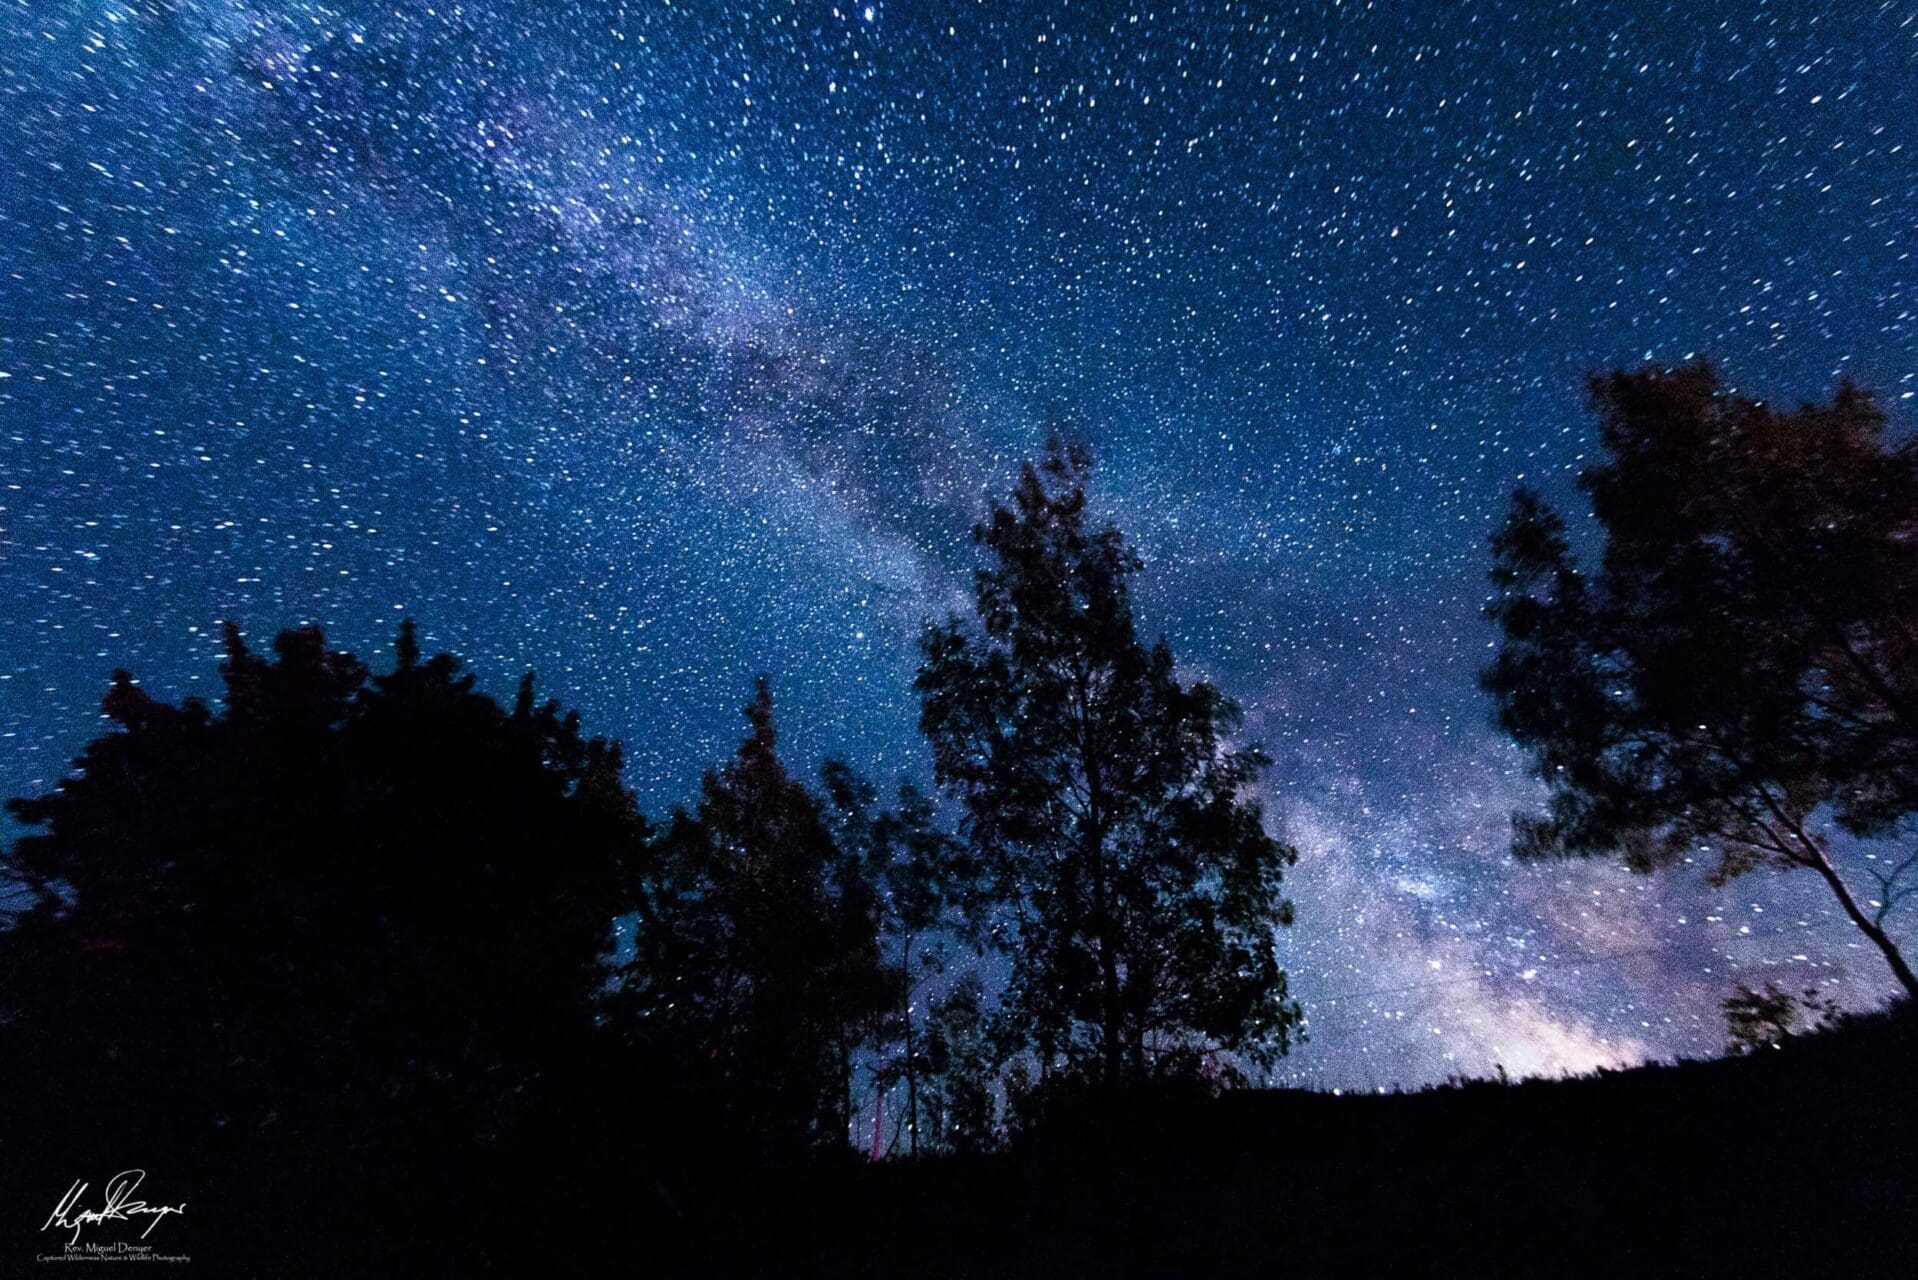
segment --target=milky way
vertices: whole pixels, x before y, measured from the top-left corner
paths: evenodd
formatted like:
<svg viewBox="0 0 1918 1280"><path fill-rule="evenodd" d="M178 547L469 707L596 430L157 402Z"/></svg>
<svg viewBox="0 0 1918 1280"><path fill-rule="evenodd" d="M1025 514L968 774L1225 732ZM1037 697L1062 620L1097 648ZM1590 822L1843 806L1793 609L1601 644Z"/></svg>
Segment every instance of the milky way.
<svg viewBox="0 0 1918 1280"><path fill-rule="evenodd" d="M1515 867L1506 852L1507 814L1538 799L1517 754L1493 736L1473 676L1487 654L1484 537L1520 480L1565 503L1596 439L1579 383L1596 366L1711 355L1742 391L1814 399L1846 374L1875 390L1909 431L1918 377L1918 11L1908 4L961 5L63 3L25 0L0 14L0 779L9 795L46 789L89 733L108 670L123 664L164 695L212 692L219 618L259 635L307 621L375 660L404 614L503 695L524 668L629 747L629 776L650 813L691 798L700 770L732 748L752 673L771 673L795 761L844 752L873 774L926 773L909 684L922 622L965 604L968 523L1055 426L1090 441L1101 463L1095 497L1142 549L1141 611L1188 665L1237 696L1274 757L1270 812L1301 848L1298 925L1280 941L1313 1037L1279 1077L1348 1089L1712 1051L1723 1041L1716 1004L1738 980L1822 984L1852 1006L1883 998L1889 981L1814 886L1759 875L1713 891L1692 871L1650 881L1602 864Z"/></svg>

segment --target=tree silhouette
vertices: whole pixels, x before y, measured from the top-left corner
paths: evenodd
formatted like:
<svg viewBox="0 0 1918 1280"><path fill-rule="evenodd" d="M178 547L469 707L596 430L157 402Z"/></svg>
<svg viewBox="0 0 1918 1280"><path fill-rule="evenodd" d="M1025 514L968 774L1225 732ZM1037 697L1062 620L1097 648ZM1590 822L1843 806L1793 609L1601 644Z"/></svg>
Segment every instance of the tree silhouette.
<svg viewBox="0 0 1918 1280"><path fill-rule="evenodd" d="M1834 1001L1821 995L1816 988L1808 988L1796 996L1768 981L1762 991L1741 983L1734 994L1724 1000L1722 1006L1727 1028L1729 1053L1736 1056L1747 1055L1766 1048L1777 1048L1794 1035L1807 1034L1831 1027L1841 1015Z"/></svg>
<svg viewBox="0 0 1918 1280"><path fill-rule="evenodd" d="M62 1109L63 1125L83 1114L111 1144L162 1130L189 1153L217 1140L278 1143L333 1160L418 1139L426 1126L466 1144L496 1139L589 1030L612 920L619 913L621 868L644 830L620 774L619 746L581 736L576 717L534 703L530 675L511 714L480 692L448 655L422 662L411 622L399 633L397 668L373 679L353 656L329 649L318 628L282 632L271 659L251 653L234 626L226 627L225 707L161 702L118 671L102 705L114 728L91 742L59 789L9 806L31 828L5 857L5 874L34 894L34 904L0 939L0 1041L18 1125L36 1088L88 1103Z"/></svg>
<svg viewBox="0 0 1918 1280"><path fill-rule="evenodd" d="M854 1053L873 1038L897 982L879 954L879 897L857 855L840 849L811 790L790 776L778 758L769 682L761 676L746 712L750 730L732 761L706 775L697 816L677 813L654 853L640 892L635 951L617 1000L630 1033L682 1061L691 1075L705 1078L713 1102L760 1153L780 1156L844 1146L850 1119L850 1077Z"/></svg>
<svg viewBox="0 0 1918 1280"><path fill-rule="evenodd" d="M1194 1072L1220 1050L1262 1063L1285 1051L1297 1014L1274 953L1274 930L1292 919L1279 882L1295 851L1266 834L1259 805L1247 791L1268 762L1256 749L1230 749L1224 739L1239 723L1237 708L1208 683L1179 683L1167 644L1143 645L1136 633L1127 583L1140 564L1115 527L1088 528L1084 487L1089 457L1053 441L1041 466L1024 468L1009 505L997 504L974 534L989 560L976 579L976 626L954 620L928 629L917 685L939 782L965 803L964 834L980 861L1013 959L1003 1006L1013 1038L1033 1051L1043 1077L1094 1075L1108 1085Z"/></svg>
<svg viewBox="0 0 1918 1280"><path fill-rule="evenodd" d="M1883 416L1865 393L1843 384L1830 404L1782 411L1724 391L1708 365L1601 375L1589 384L1606 458L1581 476L1604 536L1601 572L1590 578L1576 567L1561 519L1535 493L1521 488L1493 542L1495 599L1487 608L1503 639L1482 683L1496 698L1498 724L1529 750L1551 794L1548 816L1514 818L1519 856L1620 854L1633 869L1648 870L1700 850L1715 854L1717 883L1763 865L1811 870L1823 879L1850 920L1881 952L1907 993L1918 993L1918 980L1883 925L1918 854L1893 859L1877 872L1877 901L1862 904L1835 864L1827 818L1858 836L1885 836L1918 809L1918 447L1887 443Z"/></svg>
<svg viewBox="0 0 1918 1280"><path fill-rule="evenodd" d="M943 1149L966 1155L984 1152L999 1145L993 1085L997 1075L999 1053L984 1008L982 983L975 975L967 974L931 1003L925 1050L927 1073L930 1083L932 1129Z"/></svg>
<svg viewBox="0 0 1918 1280"><path fill-rule="evenodd" d="M899 784L894 808L879 810L877 790L842 760L830 760L821 772L839 844L862 863L864 876L879 892L881 925L897 975L896 998L887 1027L889 1045L873 1067L874 1080L882 1093L903 1081L907 1090L902 1130L909 1155L919 1155L922 1132L944 1146L948 1128L944 1077L953 1059L934 1039L933 991L946 977L956 947L983 952L980 867L964 843L939 829L930 799L908 780Z"/></svg>

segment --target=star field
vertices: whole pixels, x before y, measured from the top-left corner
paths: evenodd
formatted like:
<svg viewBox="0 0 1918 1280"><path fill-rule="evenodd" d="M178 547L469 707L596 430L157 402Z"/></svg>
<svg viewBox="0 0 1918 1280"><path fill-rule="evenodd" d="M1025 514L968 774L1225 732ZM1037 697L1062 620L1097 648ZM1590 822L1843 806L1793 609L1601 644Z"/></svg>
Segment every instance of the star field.
<svg viewBox="0 0 1918 1280"><path fill-rule="evenodd" d="M1282 1070L1291 1081L1361 1089L1492 1070L1549 1071L1717 1048L1719 1001L1737 980L1822 984L1854 1006L1890 993L1878 964L1814 887L1760 874L1714 891L1692 872L1645 880L1608 865L1516 867L1505 852L1507 814L1538 799L1518 754L1495 738L1473 677L1492 640L1481 619L1486 533L1521 480L1565 505L1597 435L1578 398L1589 368L1711 355L1742 390L1797 400L1853 376L1909 431L1918 385L1918 13L1903 3L985 4L302 4L15 1L0 12L0 772L7 795L48 788L86 737L109 669L125 665L165 696L212 692L220 618L264 636L303 621L377 659L405 614L503 696L523 668L628 747L629 777L650 814L691 799L700 771L732 749L753 672L770 672L795 760L843 752L873 775L927 772L910 685L921 623L966 604L969 522L1055 425L1087 438L1100 461L1097 495L1146 557L1140 607L1191 670L1222 683L1276 759L1269 806L1302 853L1298 924L1280 943L1313 1038Z"/></svg>

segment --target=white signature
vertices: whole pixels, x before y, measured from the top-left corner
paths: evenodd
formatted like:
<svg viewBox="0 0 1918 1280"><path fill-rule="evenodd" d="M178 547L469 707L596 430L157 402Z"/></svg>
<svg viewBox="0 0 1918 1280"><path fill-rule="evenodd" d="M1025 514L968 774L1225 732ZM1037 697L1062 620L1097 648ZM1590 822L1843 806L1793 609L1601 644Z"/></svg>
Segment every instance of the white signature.
<svg viewBox="0 0 1918 1280"><path fill-rule="evenodd" d="M68 1244L77 1244L83 1228L111 1220L130 1221L139 1216L152 1217L141 1237L145 1239L167 1214L183 1214L185 1205L152 1205L132 1197L146 1176L144 1169L129 1169L115 1175L106 1182L103 1207L96 1209L81 1209L78 1204L89 1184L77 1180L59 1201L42 1230L58 1228L73 1231Z"/></svg>

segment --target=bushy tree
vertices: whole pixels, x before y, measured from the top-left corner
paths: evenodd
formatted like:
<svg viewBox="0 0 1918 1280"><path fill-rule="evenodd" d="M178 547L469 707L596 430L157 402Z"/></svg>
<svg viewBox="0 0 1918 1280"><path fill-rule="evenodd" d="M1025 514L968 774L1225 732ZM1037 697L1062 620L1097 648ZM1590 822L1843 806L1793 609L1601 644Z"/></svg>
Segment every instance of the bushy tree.
<svg viewBox="0 0 1918 1280"><path fill-rule="evenodd" d="M850 1118L850 1075L855 1052L872 1040L897 984L879 948L881 900L857 853L840 848L815 795L779 761L770 687L762 676L746 712L750 730L733 759L705 776L697 815L677 814L653 852L639 891L635 951L617 1001L630 1034L683 1062L688 1076L706 1081L709 1099L760 1152L781 1156L844 1145Z"/></svg>
<svg viewBox="0 0 1918 1280"><path fill-rule="evenodd" d="M166 703L117 671L102 706L113 727L89 745L59 789L9 806L30 829L4 858L6 876L33 893L34 903L0 939L0 1037L16 1124L36 1115L90 1121L115 1149L161 1130L186 1158L217 1138L341 1154L404 1141L428 1125L468 1143L494 1138L589 1032L625 860L644 830L620 775L618 744L582 737L576 717L534 702L529 676L511 713L479 691L448 655L422 662L410 622L400 632L396 669L376 678L314 628L281 633L271 659L250 652L236 628L226 628L225 706Z"/></svg>
<svg viewBox="0 0 1918 1280"><path fill-rule="evenodd" d="M979 863L1012 970L1002 1009L1012 1041L1031 1051L1042 1073L1099 1079L1109 1086L1198 1070L1207 1058L1223 1053L1260 1064L1285 1051L1298 1013L1275 955L1275 930L1292 919L1279 882L1295 851L1268 834L1252 786L1268 762L1256 749L1229 746L1238 708L1207 682L1180 682L1166 642L1147 645L1137 636L1128 583L1141 564L1116 527L1088 523L1084 485L1089 457L1054 441L1041 465L1025 467L1009 504L996 504L974 535L988 557L976 580L976 619L930 627L917 683L938 780L964 805L963 834Z"/></svg>
<svg viewBox="0 0 1918 1280"><path fill-rule="evenodd" d="M1609 373L1590 382L1605 459L1582 474L1604 542L1597 575L1578 569L1560 517L1535 493L1521 489L1493 542L1495 598L1488 608L1502 641L1482 683L1496 698L1498 724L1528 750L1551 793L1548 815L1515 819L1519 856L1617 854L1642 871L1703 851L1715 858L1720 883L1759 866L1806 870L1821 877L1848 918L1881 952L1908 994L1918 982L1884 924L1914 856L1870 854L1877 896L1862 902L1833 859L1834 825L1860 837L1885 837L1918 810L1918 446L1887 440L1884 417L1866 394L1844 384L1829 404L1782 410L1725 391L1708 365Z"/></svg>

